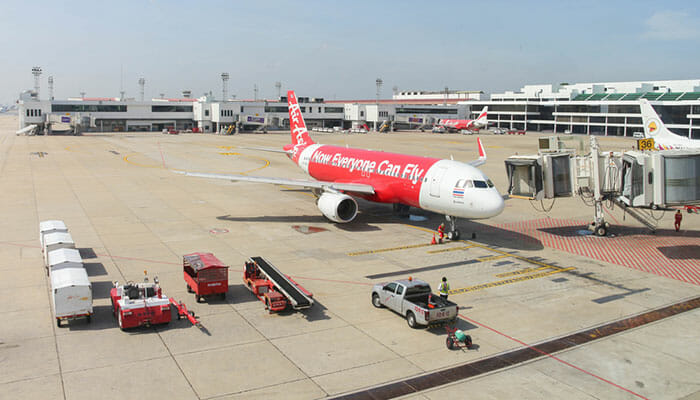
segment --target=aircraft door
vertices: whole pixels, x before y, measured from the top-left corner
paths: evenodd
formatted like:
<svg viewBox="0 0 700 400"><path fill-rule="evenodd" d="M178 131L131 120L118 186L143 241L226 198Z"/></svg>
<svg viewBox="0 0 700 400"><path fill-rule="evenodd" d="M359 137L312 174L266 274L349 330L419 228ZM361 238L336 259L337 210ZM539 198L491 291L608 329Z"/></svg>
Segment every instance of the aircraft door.
<svg viewBox="0 0 700 400"><path fill-rule="evenodd" d="M442 179L447 171L447 167L438 167L435 172L431 177L430 188L430 195L434 197L440 197L440 186Z"/></svg>

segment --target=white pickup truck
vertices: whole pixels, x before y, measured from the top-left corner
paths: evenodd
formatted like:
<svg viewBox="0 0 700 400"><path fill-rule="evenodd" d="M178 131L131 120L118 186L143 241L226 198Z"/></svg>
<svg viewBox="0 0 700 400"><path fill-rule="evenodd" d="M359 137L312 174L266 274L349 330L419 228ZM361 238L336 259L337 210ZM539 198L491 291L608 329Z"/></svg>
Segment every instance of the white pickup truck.
<svg viewBox="0 0 700 400"><path fill-rule="evenodd" d="M372 290L372 303L376 308L386 307L405 317L409 326L415 328L422 326L442 324L455 321L458 314L458 305L431 293L431 289L428 283L420 280L408 279L375 285Z"/></svg>

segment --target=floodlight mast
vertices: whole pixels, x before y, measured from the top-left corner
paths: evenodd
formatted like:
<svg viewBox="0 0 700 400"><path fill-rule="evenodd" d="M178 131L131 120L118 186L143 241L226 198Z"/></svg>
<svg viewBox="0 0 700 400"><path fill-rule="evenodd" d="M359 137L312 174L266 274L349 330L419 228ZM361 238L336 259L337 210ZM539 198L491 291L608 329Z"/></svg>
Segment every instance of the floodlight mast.
<svg viewBox="0 0 700 400"><path fill-rule="evenodd" d="M226 101L228 97L228 87L227 87L230 76L228 72L223 72L221 73L222 85L222 101Z"/></svg>
<svg viewBox="0 0 700 400"><path fill-rule="evenodd" d="M35 81L34 88L38 100L39 96L40 82L40 77L42 73L42 68L38 66L36 66L31 69Z"/></svg>

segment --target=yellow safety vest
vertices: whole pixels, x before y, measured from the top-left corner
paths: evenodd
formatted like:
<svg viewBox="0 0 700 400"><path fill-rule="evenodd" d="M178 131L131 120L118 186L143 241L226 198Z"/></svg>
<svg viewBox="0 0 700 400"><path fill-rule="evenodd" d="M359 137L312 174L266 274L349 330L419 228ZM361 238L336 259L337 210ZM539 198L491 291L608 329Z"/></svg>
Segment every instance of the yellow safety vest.
<svg viewBox="0 0 700 400"><path fill-rule="evenodd" d="M447 295L449 291L449 283L445 282L441 282L439 286L439 293Z"/></svg>

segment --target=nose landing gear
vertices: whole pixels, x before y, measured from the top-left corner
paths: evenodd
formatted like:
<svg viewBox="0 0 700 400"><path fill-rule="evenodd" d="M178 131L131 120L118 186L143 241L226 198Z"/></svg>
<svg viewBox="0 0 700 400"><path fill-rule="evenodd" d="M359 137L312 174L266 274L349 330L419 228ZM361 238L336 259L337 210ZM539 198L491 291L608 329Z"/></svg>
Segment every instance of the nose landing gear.
<svg viewBox="0 0 700 400"><path fill-rule="evenodd" d="M451 241L455 241L460 239L460 231L456 229L456 222L457 218L452 216L446 215L445 217L449 224L449 229L446 234L447 239Z"/></svg>

